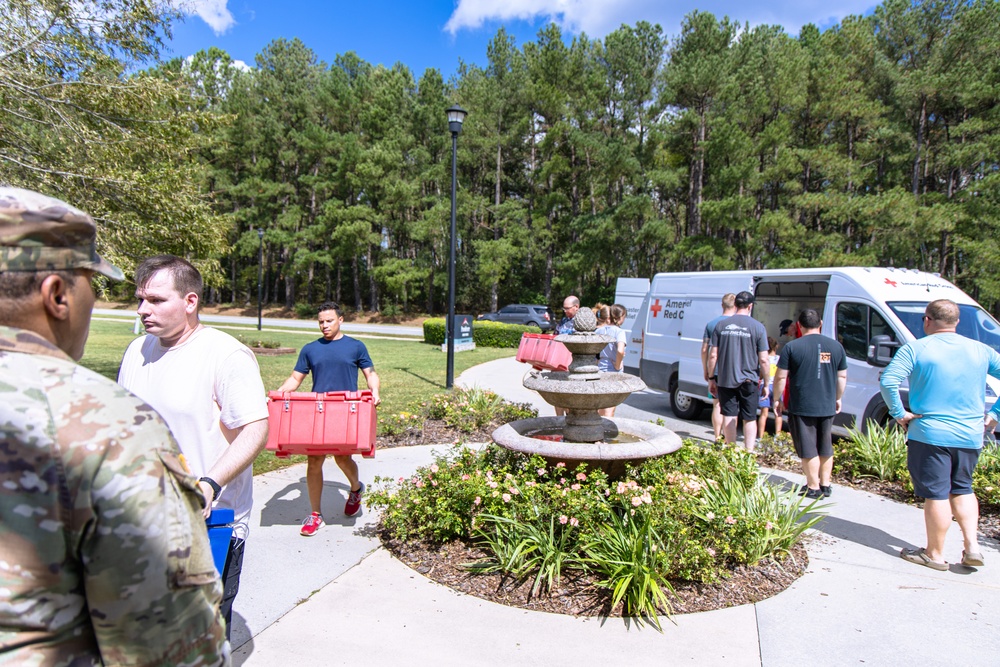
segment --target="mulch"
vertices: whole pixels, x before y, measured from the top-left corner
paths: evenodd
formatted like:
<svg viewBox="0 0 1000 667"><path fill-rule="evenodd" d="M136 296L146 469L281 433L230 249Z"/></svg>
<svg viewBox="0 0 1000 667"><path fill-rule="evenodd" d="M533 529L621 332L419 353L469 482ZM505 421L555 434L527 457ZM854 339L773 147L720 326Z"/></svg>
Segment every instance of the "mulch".
<svg viewBox="0 0 1000 667"><path fill-rule="evenodd" d="M529 610L580 616L622 617L622 604L612 607L610 592L597 586L597 578L592 574L573 571L564 576L545 594L532 595L534 579L518 580L507 575L471 573L467 565L487 557L484 551L463 541L454 541L439 545L413 540L400 541L381 531L380 536L384 545L396 558L430 579L460 592L493 602ZM684 614L713 610L762 601L786 589L805 572L809 560L805 550L800 543L779 560L767 559L754 566L742 566L732 569L724 581L709 584L687 581L672 581L673 593L668 595L672 613Z"/></svg>

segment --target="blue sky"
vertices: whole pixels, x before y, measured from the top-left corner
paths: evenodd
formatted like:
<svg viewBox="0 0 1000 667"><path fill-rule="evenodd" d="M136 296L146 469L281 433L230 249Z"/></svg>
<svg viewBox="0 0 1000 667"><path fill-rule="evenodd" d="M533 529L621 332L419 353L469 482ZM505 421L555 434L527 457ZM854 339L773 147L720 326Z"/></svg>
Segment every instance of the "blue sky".
<svg viewBox="0 0 1000 667"><path fill-rule="evenodd" d="M166 56L187 56L211 46L218 46L235 58L253 66L253 59L272 39L298 37L329 65L338 54L353 50L368 63L390 65L403 62L419 77L428 68L438 68L447 79L456 71L460 60L485 66L487 44L501 25L521 44L534 40L539 29L551 20L559 23L568 37L582 32L599 39L624 23L632 25L641 19L660 24L671 39L680 33L681 18L695 9L753 24L780 24L793 36L807 22L826 28L848 15L869 13L875 4L870 0L700 0L477 0L173 0L189 17L176 26Z"/></svg>

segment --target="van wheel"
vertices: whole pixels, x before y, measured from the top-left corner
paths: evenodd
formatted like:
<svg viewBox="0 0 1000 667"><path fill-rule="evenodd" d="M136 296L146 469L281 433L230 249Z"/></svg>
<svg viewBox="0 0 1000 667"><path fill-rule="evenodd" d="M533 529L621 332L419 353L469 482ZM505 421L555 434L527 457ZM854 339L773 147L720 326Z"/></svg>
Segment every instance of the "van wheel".
<svg viewBox="0 0 1000 667"><path fill-rule="evenodd" d="M671 405L671 409L678 418L686 420L693 420L699 417L704 406L702 402L689 396L680 393L678 387L675 382L672 388L670 395Z"/></svg>

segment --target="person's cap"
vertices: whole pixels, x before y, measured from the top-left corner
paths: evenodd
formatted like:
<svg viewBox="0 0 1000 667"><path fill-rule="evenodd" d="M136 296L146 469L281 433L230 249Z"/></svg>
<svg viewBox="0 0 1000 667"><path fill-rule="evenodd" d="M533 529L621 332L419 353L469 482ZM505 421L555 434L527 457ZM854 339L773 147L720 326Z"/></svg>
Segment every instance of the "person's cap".
<svg viewBox="0 0 1000 667"><path fill-rule="evenodd" d="M100 257L96 250L96 224L88 214L59 200L32 191L0 185L0 271L56 271L76 269L89 269L117 281L125 279L123 272Z"/></svg>
<svg viewBox="0 0 1000 667"><path fill-rule="evenodd" d="M751 292L747 291L740 291L736 296L735 300L735 304L737 308L743 308L755 302L754 296Z"/></svg>
<svg viewBox="0 0 1000 667"><path fill-rule="evenodd" d="M780 321L782 322L779 325L779 335L786 335L790 327L793 323L793 321L789 319Z"/></svg>

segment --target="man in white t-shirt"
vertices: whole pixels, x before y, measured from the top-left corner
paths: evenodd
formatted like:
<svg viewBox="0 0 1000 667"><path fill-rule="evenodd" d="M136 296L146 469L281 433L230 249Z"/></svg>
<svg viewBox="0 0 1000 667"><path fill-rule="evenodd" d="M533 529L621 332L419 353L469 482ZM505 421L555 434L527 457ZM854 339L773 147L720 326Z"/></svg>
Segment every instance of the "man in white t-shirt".
<svg viewBox="0 0 1000 667"><path fill-rule="evenodd" d="M267 400L255 355L231 335L201 325L198 314L203 285L199 271L186 260L168 254L145 259L136 270L138 313L148 334L133 341L125 351L117 382L153 407L165 419L191 469L200 477L200 486L207 500L205 516L214 508L232 508L235 516L234 531L223 577L224 587L222 610L230 634L232 603L237 594L252 501L252 463L267 442Z"/></svg>

